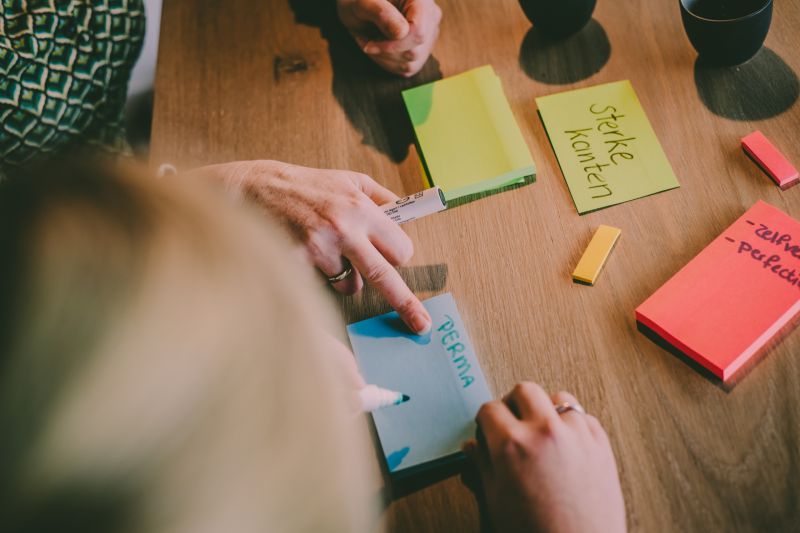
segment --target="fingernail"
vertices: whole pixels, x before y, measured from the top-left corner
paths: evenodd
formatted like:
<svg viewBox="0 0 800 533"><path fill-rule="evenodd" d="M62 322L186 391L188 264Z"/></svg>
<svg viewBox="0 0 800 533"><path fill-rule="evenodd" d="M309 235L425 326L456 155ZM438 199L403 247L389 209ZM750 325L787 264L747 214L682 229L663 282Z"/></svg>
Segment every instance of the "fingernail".
<svg viewBox="0 0 800 533"><path fill-rule="evenodd" d="M421 314L414 314L411 320L414 331L419 335L424 335L431 331L432 325L430 319Z"/></svg>
<svg viewBox="0 0 800 533"><path fill-rule="evenodd" d="M413 61L416 57L415 58L415 53L411 51L407 51L405 52L404 52L402 58L408 61Z"/></svg>
<svg viewBox="0 0 800 533"><path fill-rule="evenodd" d="M367 45L364 50L365 54L373 55L378 54L380 50L377 46L373 45Z"/></svg>

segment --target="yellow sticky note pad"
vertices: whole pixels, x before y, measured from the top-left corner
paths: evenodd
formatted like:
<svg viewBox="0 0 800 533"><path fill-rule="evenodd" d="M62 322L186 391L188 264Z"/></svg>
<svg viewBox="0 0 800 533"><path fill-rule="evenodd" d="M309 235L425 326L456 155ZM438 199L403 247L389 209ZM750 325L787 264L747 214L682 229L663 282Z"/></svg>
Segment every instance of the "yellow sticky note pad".
<svg viewBox="0 0 800 533"><path fill-rule="evenodd" d="M625 80L536 98L540 114L578 212L582 214L679 187L677 179L630 81Z"/></svg>
<svg viewBox="0 0 800 533"><path fill-rule="evenodd" d="M593 285L605 264L621 233L620 229L604 225L600 225L596 231L593 237L572 274L573 279L576 281Z"/></svg>

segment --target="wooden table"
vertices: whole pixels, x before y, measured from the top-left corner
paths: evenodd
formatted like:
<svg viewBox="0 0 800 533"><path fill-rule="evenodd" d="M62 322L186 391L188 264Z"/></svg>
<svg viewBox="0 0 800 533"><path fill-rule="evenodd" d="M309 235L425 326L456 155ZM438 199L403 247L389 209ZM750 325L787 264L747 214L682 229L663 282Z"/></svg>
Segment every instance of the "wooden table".
<svg viewBox="0 0 800 533"><path fill-rule="evenodd" d="M380 74L351 45L327 9L310 0L165 1L154 115L152 162L173 161L185 166L239 159L272 158L315 167L347 168L364 172L402 195L421 188L420 168L398 90L491 62L498 74L539 169L536 184L487 198L405 226L416 247L412 267L403 271L422 298L444 290L454 293L490 384L499 395L523 378L535 380L550 390L569 389L604 423L617 455L631 531L796 531L800 524L800 331L788 332L736 386L723 389L637 332L633 309L759 198L800 219L800 186L783 193L739 150L739 138L758 127L796 163L800 163L800 105L795 103L800 65L800 3L778 1L766 51L737 70L715 71L696 67L696 55L682 29L677 0L600 1L592 25L570 43L548 47L532 29L514 0L439 0L445 16L433 58L420 76L406 82ZM678 176L682 188L578 217L535 108L535 96L630 78ZM456 477L393 503L387 515L392 531L478 531L474 501ZM621 227L624 233L597 287L573 285L569 274L600 223ZM384 311L386 305L372 292L344 303L350 321Z"/></svg>

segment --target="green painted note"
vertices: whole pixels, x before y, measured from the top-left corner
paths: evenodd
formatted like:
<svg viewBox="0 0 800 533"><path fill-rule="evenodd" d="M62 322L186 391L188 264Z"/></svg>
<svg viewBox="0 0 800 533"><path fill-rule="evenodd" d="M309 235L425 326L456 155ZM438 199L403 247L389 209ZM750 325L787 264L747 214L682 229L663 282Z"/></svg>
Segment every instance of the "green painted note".
<svg viewBox="0 0 800 533"><path fill-rule="evenodd" d="M578 212L582 214L678 187L678 181L630 82L626 80L542 97L536 99L540 114Z"/></svg>
<svg viewBox="0 0 800 533"><path fill-rule="evenodd" d="M485 194L535 181L535 165L503 91L501 83L491 66L487 65L458 75L404 91L403 97L414 128L423 165L430 182L443 190L450 206L456 205Z"/></svg>

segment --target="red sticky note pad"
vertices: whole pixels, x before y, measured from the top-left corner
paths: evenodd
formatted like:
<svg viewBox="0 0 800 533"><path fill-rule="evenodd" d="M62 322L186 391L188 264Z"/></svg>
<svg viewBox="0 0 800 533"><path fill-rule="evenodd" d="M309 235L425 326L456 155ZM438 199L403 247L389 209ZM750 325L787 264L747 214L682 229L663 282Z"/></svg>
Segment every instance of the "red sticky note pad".
<svg viewBox="0 0 800 533"><path fill-rule="evenodd" d="M797 170L783 155L761 132L757 130L742 139L742 146L746 153L752 157L765 172L784 190L800 182L800 175Z"/></svg>
<svg viewBox="0 0 800 533"><path fill-rule="evenodd" d="M727 380L777 332L800 311L800 222L767 203L759 201L636 309L636 319L680 351L698 362L723 380Z"/></svg>

